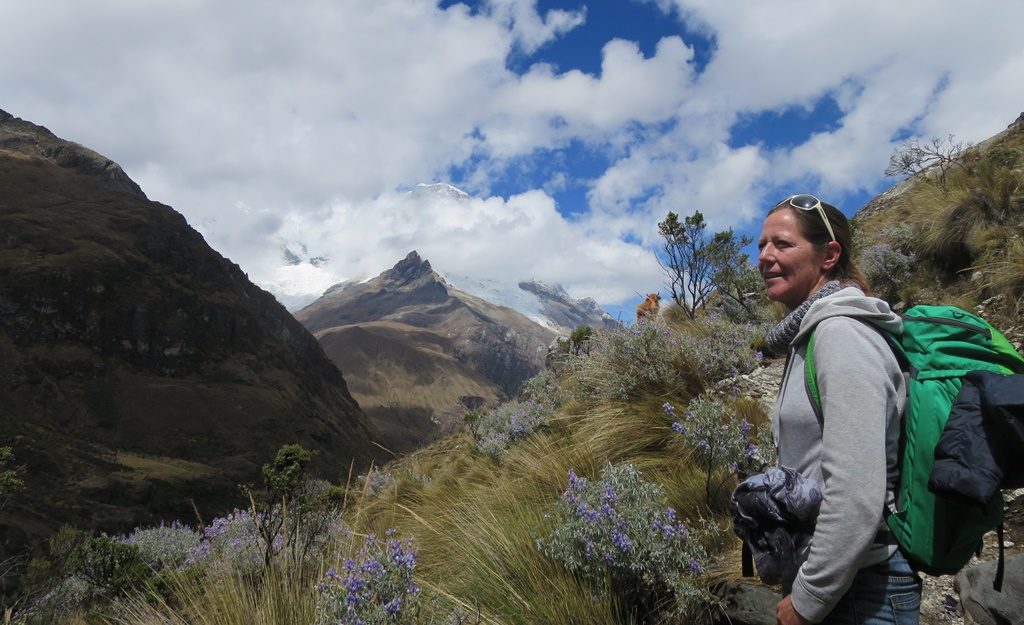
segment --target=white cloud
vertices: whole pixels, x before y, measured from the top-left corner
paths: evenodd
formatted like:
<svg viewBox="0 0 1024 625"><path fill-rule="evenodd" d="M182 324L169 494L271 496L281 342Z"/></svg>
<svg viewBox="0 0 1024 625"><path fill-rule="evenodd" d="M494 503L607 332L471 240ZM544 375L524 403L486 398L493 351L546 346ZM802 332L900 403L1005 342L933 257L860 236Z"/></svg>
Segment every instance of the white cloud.
<svg viewBox="0 0 1024 625"><path fill-rule="evenodd" d="M630 298L635 287L660 283L660 270L652 254L638 246L593 235L584 225L571 222L557 212L554 200L542 191L531 191L505 199L493 197L485 199L449 194L444 187L420 187L410 192L385 194L362 204L338 203L324 219L311 220L303 214L291 213L281 232L284 237L304 242L311 256L329 256L330 264L315 271L309 268L287 270L275 277L283 282L307 277L317 289L336 282L373 276L394 264L414 249L440 271L481 276L507 283L532 278L547 282L567 284L571 295L615 302Z"/></svg>
<svg viewBox="0 0 1024 625"><path fill-rule="evenodd" d="M550 9L543 18L537 13L536 0L489 0L487 4L491 15L507 26L525 52L532 53L545 44L584 23L586 16L586 8L576 11Z"/></svg>
<svg viewBox="0 0 1024 625"><path fill-rule="evenodd" d="M737 5L709 0L652 0L655 4L714 38L716 47L708 65L688 93L669 146L662 140L642 145L606 172L595 187L594 200L618 206L629 203L639 190L658 189L662 197L695 198L702 181L688 171L702 167L678 167L679 162L723 158L722 150L710 149L717 142L726 140L739 116L813 107L821 98L832 97L843 113L835 129L816 132L791 147L767 150L736 177L733 191L748 192L786 186L814 187L838 194L879 188L887 158L903 132L926 137L950 134L977 142L1004 128L1024 106L1024 43L1012 25L1024 19L1024 4L992 1L969 6L916 1L894 4L881 1L853 3L809 3L795 0Z"/></svg>
<svg viewBox="0 0 1024 625"><path fill-rule="evenodd" d="M253 0L242 5L208 0L7 2L0 56L19 61L0 65L4 109L116 159L152 198L174 206L220 251L262 283L322 284L340 278L375 275L415 248L442 271L563 282L573 294L612 304L652 289L657 269L647 247L657 242L656 223L669 210L701 209L715 228L753 222L766 195L791 186L839 194L876 188L898 133L980 140L1004 128L1024 107L1024 47L1016 26L1024 21L1024 4L1012 2L942 3L920 0L904 2L810 3L794 0L739 4L705 0L649 0L715 45L699 74L692 34L663 37L653 51L625 39L600 40L602 65L596 74L528 60L595 19L580 0L576 9L538 12L536 0L484 0L475 11L459 3L444 9L423 0ZM740 144L732 138L738 120L814 107L824 98L833 98L842 117L785 145ZM454 166L467 173L463 181L479 197L462 203L401 193L417 183L448 179ZM277 243L283 239L306 243L331 260L325 266L282 269ZM591 178L589 210L566 220L548 195L577 184ZM577 172L568 145L609 164L600 171ZM487 197L501 182L507 197Z"/></svg>

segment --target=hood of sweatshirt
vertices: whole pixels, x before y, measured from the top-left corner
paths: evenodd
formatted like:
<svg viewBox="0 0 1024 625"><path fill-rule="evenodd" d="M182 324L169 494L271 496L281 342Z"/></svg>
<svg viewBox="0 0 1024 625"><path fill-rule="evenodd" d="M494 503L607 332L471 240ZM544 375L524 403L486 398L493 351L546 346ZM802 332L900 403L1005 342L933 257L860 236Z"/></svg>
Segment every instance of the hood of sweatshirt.
<svg viewBox="0 0 1024 625"><path fill-rule="evenodd" d="M814 302L802 320L800 329L792 343L797 344L806 338L820 322L831 317L842 316L856 318L871 323L879 329L897 336L901 334L903 325L902 318L891 310L888 303L880 299L866 296L858 287L848 287Z"/></svg>

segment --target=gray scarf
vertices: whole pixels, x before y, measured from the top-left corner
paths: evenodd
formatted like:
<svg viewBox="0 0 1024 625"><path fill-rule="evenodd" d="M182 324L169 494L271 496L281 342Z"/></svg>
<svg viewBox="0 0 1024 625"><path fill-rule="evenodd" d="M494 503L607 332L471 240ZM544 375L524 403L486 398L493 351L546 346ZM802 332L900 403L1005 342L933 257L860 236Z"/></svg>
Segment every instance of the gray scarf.
<svg viewBox="0 0 1024 625"><path fill-rule="evenodd" d="M813 303L822 298L835 293L849 285L838 280L830 280L812 294L799 306L788 314L773 328L767 333L765 338L768 351L775 355L785 355L791 343L799 331L802 320Z"/></svg>

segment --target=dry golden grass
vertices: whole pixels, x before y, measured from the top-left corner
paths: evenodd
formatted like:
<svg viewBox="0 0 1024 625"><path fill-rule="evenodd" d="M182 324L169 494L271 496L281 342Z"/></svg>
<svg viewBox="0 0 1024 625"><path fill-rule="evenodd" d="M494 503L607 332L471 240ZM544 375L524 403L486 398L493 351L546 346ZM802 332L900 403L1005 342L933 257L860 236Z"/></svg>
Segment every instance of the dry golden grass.
<svg viewBox="0 0 1024 625"><path fill-rule="evenodd" d="M313 581L307 576L290 574L271 570L260 582L234 577L229 577L201 589L187 576L171 576L170 581L176 599L173 605L159 597L148 596L125 602L107 622L119 625L272 625L313 623L316 616L315 595L312 591Z"/></svg>
<svg viewBox="0 0 1024 625"><path fill-rule="evenodd" d="M1012 303L1011 308L1020 311L1022 274L1018 242L1024 229L1024 170L1018 154L1024 142L1024 133L1012 133L984 151L973 150L964 156L967 166L949 169L945 189L927 176L918 178L884 210L874 213L857 226L861 246L878 240L885 227L900 224L909 225L915 234L910 247L918 256L918 267L913 277L896 290L900 300L907 305L919 303L945 303L971 310L983 300L1001 294ZM979 270L983 276L979 282L975 275Z"/></svg>
<svg viewBox="0 0 1024 625"><path fill-rule="evenodd" d="M972 268L982 272L983 278L983 285L988 293L1003 296L1009 302L1011 314L1018 316L1024 314L1024 238L1018 234L1007 242L1001 254Z"/></svg>

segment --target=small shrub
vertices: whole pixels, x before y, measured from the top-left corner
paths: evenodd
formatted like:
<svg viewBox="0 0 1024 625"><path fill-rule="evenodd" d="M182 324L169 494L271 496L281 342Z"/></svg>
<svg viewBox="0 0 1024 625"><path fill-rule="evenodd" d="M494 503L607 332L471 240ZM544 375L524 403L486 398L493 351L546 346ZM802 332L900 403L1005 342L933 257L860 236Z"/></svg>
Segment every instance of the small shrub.
<svg viewBox="0 0 1024 625"><path fill-rule="evenodd" d="M593 328L586 326L579 326L571 332L569 339L569 352L576 356L589 355L591 340L594 333Z"/></svg>
<svg viewBox="0 0 1024 625"><path fill-rule="evenodd" d="M290 564L307 569L311 566L318 566L324 554L340 541L350 539L350 530L344 521L342 504L344 496L342 489L322 480L311 480L303 484L296 507L289 515L289 522L284 525L285 539L282 549L289 560Z"/></svg>
<svg viewBox="0 0 1024 625"><path fill-rule="evenodd" d="M21 625L51 625L58 622L97 600L101 595L102 589L93 584L83 577L74 575L60 580L37 598L25 609L18 613L14 623Z"/></svg>
<svg viewBox="0 0 1024 625"><path fill-rule="evenodd" d="M264 549L251 510L236 510L223 517L216 518L203 530L201 540L197 547L189 552L187 563L200 566L214 578L235 575L247 576L257 574L264 566Z"/></svg>
<svg viewBox="0 0 1024 625"><path fill-rule="evenodd" d="M152 571L143 560L137 547L126 544L107 536L90 537L77 547L71 557L71 567L75 574L112 596L122 595L143 586L152 576Z"/></svg>
<svg viewBox="0 0 1024 625"><path fill-rule="evenodd" d="M913 252L905 253L898 248L885 243L879 243L868 248L861 254L860 266L872 287L876 291L884 298L890 300L897 296L899 291L911 277L916 266L917 259Z"/></svg>
<svg viewBox="0 0 1024 625"><path fill-rule="evenodd" d="M120 540L126 544L135 547L143 561L154 570L175 570L184 566L193 552L198 548L202 537L200 533L187 526L176 521L171 524L150 528L139 528Z"/></svg>
<svg viewBox="0 0 1024 625"><path fill-rule="evenodd" d="M413 579L417 556L410 538L403 542L394 537L394 530L388 530L387 541L382 541L374 534L369 535L355 557L345 561L340 572L333 568L328 571L318 587L319 595L316 625L373 625L387 623L414 623L421 591Z"/></svg>
<svg viewBox="0 0 1024 625"><path fill-rule="evenodd" d="M689 527L678 519L676 511L667 507L659 486L642 479L634 465L609 466L605 467L599 480L591 482L570 471L568 488L559 500L551 517L553 529L547 537L538 540L538 547L545 555L562 563L568 570L612 589L632 609L654 605L669 596L675 598L678 611L711 601L710 595L696 581L703 571L708 556L701 542L711 527Z"/></svg>
<svg viewBox="0 0 1024 625"><path fill-rule="evenodd" d="M698 323L692 323L684 326L685 330L680 333L683 351L691 361L693 370L699 374L706 384L712 384L722 380L751 372L758 366L759 358L757 353L752 347L756 340L764 336L768 328L766 324L744 323L737 323L724 316L712 314Z"/></svg>
<svg viewBox="0 0 1024 625"><path fill-rule="evenodd" d="M632 327L616 327L603 330L594 335L591 357L573 360L582 397L591 401L599 399L624 400L636 399L646 393L662 393L671 392L685 386L687 368L680 341L662 321L645 319L637 321Z"/></svg>
<svg viewBox="0 0 1024 625"><path fill-rule="evenodd" d="M751 423L730 410L722 400L709 395L702 395L691 402L680 419L671 403L664 403L663 410L673 420L672 429L683 437L694 452L699 465L706 475L705 494L709 503L716 501L723 484L732 474L749 475L774 462L775 451L770 432L770 424L764 423L756 433Z"/></svg>
<svg viewBox="0 0 1024 625"><path fill-rule="evenodd" d="M357 482L362 486L363 492L366 496L372 497L377 495L394 486L396 482L396 478L391 473L382 471L377 468L357 477Z"/></svg>
<svg viewBox="0 0 1024 625"><path fill-rule="evenodd" d="M477 436L478 426L480 419L485 413L479 410L470 410L465 412L463 418L463 422L469 430L470 433L475 437Z"/></svg>
<svg viewBox="0 0 1024 625"><path fill-rule="evenodd" d="M481 417L477 425L477 442L479 450L495 459L500 461L513 443L526 437L531 434L544 424L549 414L549 409L536 401L514 401L503 404L487 414Z"/></svg>
<svg viewBox="0 0 1024 625"><path fill-rule="evenodd" d="M0 511L4 508L10 500L10 498L24 488L24 482L22 478L23 469L19 467L7 468L15 459L13 451L11 447L0 447Z"/></svg>
<svg viewBox="0 0 1024 625"><path fill-rule="evenodd" d="M880 240L884 241L901 252L907 253L911 250L916 238L914 228L910 224L904 223L887 226L879 231L879 236Z"/></svg>
<svg viewBox="0 0 1024 625"><path fill-rule="evenodd" d="M550 410L554 410L560 403L560 386L558 377L551 369L546 369L524 382L519 392L520 400L534 402L541 405Z"/></svg>

